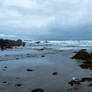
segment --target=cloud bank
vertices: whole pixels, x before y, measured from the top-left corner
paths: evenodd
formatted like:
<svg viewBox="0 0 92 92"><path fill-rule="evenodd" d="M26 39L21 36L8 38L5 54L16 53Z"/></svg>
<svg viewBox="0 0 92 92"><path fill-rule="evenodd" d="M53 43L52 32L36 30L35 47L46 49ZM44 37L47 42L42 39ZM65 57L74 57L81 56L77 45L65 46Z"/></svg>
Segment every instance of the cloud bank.
<svg viewBox="0 0 92 92"><path fill-rule="evenodd" d="M92 26L91 28L92 22L92 1L90 0L0 0L0 33L23 34L29 34L39 38L46 39L61 39L65 38L64 34L65 36L66 34L66 39L70 39L70 37L77 39L80 37L80 39L85 38L89 39L91 38L90 33L91 35Z"/></svg>

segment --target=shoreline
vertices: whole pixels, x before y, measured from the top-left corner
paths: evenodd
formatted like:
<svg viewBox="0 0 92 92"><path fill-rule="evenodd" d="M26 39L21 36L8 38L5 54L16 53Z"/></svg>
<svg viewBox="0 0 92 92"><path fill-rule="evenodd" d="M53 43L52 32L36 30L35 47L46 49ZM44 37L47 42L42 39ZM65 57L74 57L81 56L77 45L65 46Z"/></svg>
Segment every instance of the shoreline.
<svg viewBox="0 0 92 92"><path fill-rule="evenodd" d="M45 50L41 51L37 50L38 51L33 51L34 53L38 53L38 56L36 57L27 57L23 59L23 58L17 60L17 59L5 61L0 62L0 84L1 82L0 91L3 92L22 92L31 92L33 89L40 88L44 89L45 92L58 92L62 90L64 91L62 92L69 92L69 90L73 90L73 92L76 92L75 87L74 88L69 85L68 82L71 81L72 77L74 76L78 78L87 77L87 76L91 76L91 71L89 70L84 70L79 67L77 62L75 61L77 60L72 60L71 57L75 54L74 51L71 50L67 51L63 51L59 52L55 50ZM90 92L91 92L91 88L89 86L89 88L83 84L78 87L78 90L85 92L87 92L86 89ZM16 84L21 84L21 86L19 87L16 86ZM59 73L55 75L52 74L55 72ZM31 71L27 71L27 69L31 69ZM3 82L7 81L6 82L8 83L1 83ZM46 57L41 57L43 55ZM51 51L51 54L47 54L50 53ZM55 53L52 53L53 52ZM82 86L84 87L81 87Z"/></svg>
<svg viewBox="0 0 92 92"><path fill-rule="evenodd" d="M32 90L40 88L38 89L42 90L43 88L44 92L62 92L60 91L67 92L74 92L78 91L83 92L91 92L92 89L89 83L87 78L91 78L92 76L92 71L87 69L82 69L80 66L80 60L72 59L72 57L76 54L78 50L73 49L67 50L63 50L55 48L50 48L53 47L51 44L49 48L47 44L44 48L44 45L39 46L40 44L37 43L37 46L33 45L29 46L31 47L24 46L26 47L20 47L12 49L8 49L3 51L0 51L1 52L0 57L0 92L32 92ZM81 85L78 85L74 84L74 86L72 86L68 83L72 80L73 77L80 79L86 78L84 82L81 82ZM38 49L37 47L38 46Z"/></svg>

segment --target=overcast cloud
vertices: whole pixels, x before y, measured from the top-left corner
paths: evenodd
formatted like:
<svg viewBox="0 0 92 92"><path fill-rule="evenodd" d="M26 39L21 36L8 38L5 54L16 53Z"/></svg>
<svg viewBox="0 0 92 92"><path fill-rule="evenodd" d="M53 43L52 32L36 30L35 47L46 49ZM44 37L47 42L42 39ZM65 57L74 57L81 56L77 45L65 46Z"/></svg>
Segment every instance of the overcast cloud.
<svg viewBox="0 0 92 92"><path fill-rule="evenodd" d="M70 39L71 36L71 39L91 39L92 29L92 1L90 0L0 0L0 33L10 33L11 35L14 34L25 34L29 35L30 34L33 38L37 37L40 39Z"/></svg>

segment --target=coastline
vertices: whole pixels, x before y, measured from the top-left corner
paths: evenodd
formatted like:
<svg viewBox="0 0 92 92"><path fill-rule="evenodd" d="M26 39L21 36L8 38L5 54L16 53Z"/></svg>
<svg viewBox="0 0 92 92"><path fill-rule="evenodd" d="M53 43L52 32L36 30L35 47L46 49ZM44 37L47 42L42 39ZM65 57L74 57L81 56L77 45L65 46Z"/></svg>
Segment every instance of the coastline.
<svg viewBox="0 0 92 92"><path fill-rule="evenodd" d="M0 59L0 92L31 92L33 89L40 88L44 89L45 92L62 92L60 91L67 92L74 92L78 91L83 92L91 92L92 88L90 87L88 87L88 83L86 82L76 86L76 85L72 87L69 83L72 79L72 77L80 78L87 77L91 77L92 75L92 71L90 70L81 69L79 66L80 62L77 62L77 60L74 60L70 58L74 55L76 50L62 50L46 48L42 49L36 48L31 48L27 47L25 50L25 47L19 47L19 48L4 50L6 51L1 51ZM58 74L54 75L52 74L56 72ZM16 84L21 84L21 86L19 86Z"/></svg>

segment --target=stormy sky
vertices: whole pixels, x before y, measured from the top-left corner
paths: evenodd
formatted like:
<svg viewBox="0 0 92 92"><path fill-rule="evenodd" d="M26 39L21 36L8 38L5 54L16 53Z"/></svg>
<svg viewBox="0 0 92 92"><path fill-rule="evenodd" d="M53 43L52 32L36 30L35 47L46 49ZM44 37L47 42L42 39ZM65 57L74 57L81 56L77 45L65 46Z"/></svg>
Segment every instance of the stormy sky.
<svg viewBox="0 0 92 92"><path fill-rule="evenodd" d="M58 40L67 39L71 40L80 39L92 39L92 1L90 0L0 0L0 37L8 36L7 35L7 33L10 37L14 37L14 34L19 37L22 36L26 35L26 37L34 39L49 39Z"/></svg>

